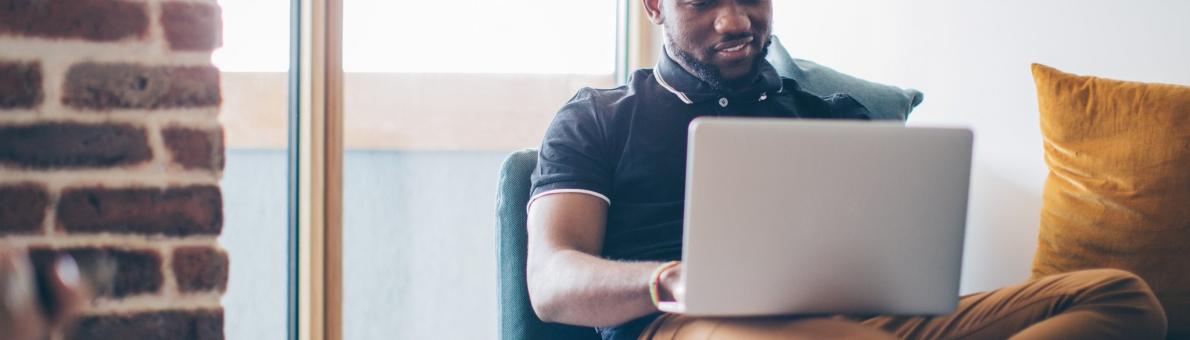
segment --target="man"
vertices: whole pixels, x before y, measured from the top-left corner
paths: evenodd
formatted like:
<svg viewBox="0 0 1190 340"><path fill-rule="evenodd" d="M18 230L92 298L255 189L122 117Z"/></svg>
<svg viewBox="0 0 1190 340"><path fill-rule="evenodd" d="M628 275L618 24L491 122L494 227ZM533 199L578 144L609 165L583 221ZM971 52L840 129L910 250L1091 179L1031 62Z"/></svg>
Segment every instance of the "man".
<svg viewBox="0 0 1190 340"><path fill-rule="evenodd" d="M1164 313L1148 286L1135 275L1115 270L1086 271L1045 278L991 292L963 297L955 314L933 317L778 317L743 319L696 318L659 313L655 301L682 301L681 266L664 262L680 260L687 126L697 116L754 116L833 119L866 119L869 111L844 94L821 99L801 91L795 81L780 78L763 58L769 42L772 3L767 0L642 0L650 19L666 31L665 51L656 69L635 71L628 85L608 90L583 89L561 109L545 135L533 180L528 223L529 240L527 277L532 306L543 321L596 327L604 339L918 338L1041 339L1082 338L1155 339L1165 337ZM650 295L651 282L656 282L656 299Z"/></svg>

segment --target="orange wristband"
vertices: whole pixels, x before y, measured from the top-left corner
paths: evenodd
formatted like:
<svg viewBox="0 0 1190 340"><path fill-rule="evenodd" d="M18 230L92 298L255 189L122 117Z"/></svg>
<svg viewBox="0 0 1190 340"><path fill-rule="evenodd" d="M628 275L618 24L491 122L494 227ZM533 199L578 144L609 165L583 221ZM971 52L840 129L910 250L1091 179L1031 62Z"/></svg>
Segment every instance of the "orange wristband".
<svg viewBox="0 0 1190 340"><path fill-rule="evenodd" d="M681 264L679 261L672 261L661 265L652 272L648 283L651 303L652 303L654 307L658 307L660 303L660 277L665 271Z"/></svg>

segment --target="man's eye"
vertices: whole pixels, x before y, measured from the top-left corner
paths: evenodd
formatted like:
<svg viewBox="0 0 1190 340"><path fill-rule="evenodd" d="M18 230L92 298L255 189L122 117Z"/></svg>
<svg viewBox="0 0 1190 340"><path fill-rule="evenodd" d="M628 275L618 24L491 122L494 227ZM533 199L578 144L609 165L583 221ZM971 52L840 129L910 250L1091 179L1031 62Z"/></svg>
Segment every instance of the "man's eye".
<svg viewBox="0 0 1190 340"><path fill-rule="evenodd" d="M693 1L689 3L690 6L697 9L701 9L706 8L710 6L710 1Z"/></svg>

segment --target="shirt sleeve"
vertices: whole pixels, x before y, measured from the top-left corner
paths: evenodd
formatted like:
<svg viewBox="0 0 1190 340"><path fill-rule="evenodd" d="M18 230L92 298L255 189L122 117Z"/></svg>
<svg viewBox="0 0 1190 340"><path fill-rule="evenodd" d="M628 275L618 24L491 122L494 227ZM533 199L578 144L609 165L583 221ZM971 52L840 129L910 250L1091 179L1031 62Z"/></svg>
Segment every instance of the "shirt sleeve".
<svg viewBox="0 0 1190 340"><path fill-rule="evenodd" d="M545 133L539 152L537 165L531 179L531 200L548 194L562 192L575 192L591 194L606 200L610 205L612 175L613 169L607 152L605 131L599 117L591 89L583 89L558 112Z"/></svg>

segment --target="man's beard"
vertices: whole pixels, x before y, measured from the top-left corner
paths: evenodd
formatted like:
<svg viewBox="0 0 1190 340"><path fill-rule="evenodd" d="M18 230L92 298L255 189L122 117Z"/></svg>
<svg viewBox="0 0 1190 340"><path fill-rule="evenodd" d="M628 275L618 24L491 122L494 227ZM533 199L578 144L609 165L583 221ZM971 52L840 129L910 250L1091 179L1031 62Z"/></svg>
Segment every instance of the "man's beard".
<svg viewBox="0 0 1190 340"><path fill-rule="evenodd" d="M748 73L736 79L732 80L724 79L718 66L708 63L700 62L692 53L677 48L673 48L676 44L673 40L673 38L669 38L669 46L680 64L684 65L692 71L694 76L711 86L714 91L721 92L730 92L735 89L750 82L756 77L760 67L764 60L772 41L767 40L759 53L754 58L751 69ZM713 56L716 51L712 48L708 48L705 52L709 55Z"/></svg>

